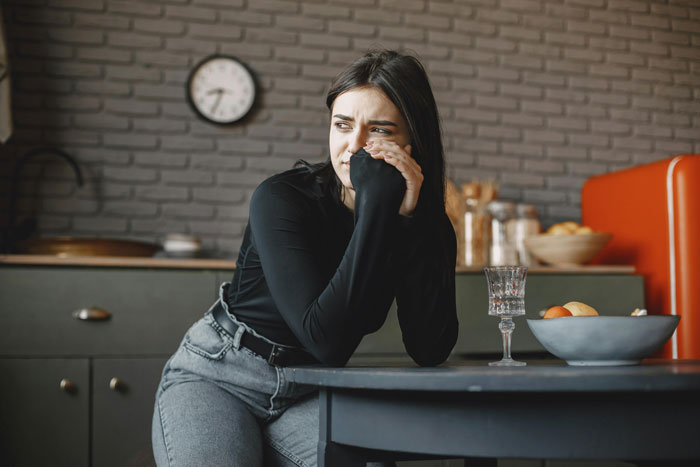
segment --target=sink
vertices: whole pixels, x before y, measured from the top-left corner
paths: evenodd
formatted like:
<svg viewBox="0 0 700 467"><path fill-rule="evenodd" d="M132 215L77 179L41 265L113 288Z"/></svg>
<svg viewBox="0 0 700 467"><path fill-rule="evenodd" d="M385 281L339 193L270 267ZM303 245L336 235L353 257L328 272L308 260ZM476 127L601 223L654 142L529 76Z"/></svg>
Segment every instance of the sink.
<svg viewBox="0 0 700 467"><path fill-rule="evenodd" d="M104 238L82 237L48 237L29 240L18 245L18 253L25 254L50 255L61 257L90 256L145 257L152 257L161 247L157 244L132 240Z"/></svg>

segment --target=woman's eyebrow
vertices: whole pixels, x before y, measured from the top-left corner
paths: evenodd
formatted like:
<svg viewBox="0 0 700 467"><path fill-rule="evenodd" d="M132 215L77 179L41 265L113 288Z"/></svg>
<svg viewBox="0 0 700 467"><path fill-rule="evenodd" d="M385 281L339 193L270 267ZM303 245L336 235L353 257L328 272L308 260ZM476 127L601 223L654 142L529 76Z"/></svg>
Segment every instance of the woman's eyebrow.
<svg viewBox="0 0 700 467"><path fill-rule="evenodd" d="M397 127L399 126L395 123L391 121L385 120L370 120L368 123L372 125L388 126L392 126Z"/></svg>
<svg viewBox="0 0 700 467"><path fill-rule="evenodd" d="M399 126L395 123L391 121L385 120L370 120L368 123L372 125L388 126L392 126L397 127ZM343 120L350 121L354 121L354 118L340 114L336 114L332 117L337 118Z"/></svg>

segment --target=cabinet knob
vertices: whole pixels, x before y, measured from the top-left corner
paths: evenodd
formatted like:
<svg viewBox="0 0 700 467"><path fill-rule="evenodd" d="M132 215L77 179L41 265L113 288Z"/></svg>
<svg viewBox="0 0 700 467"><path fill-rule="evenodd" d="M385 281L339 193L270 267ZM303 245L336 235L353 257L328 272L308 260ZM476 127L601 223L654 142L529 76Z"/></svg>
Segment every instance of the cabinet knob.
<svg viewBox="0 0 700 467"><path fill-rule="evenodd" d="M121 392L122 392L126 391L127 387L126 383L124 383L121 379L117 377L114 377L110 380L109 385L110 389L114 391Z"/></svg>
<svg viewBox="0 0 700 467"><path fill-rule="evenodd" d="M103 309L96 307L89 307L76 310L71 315L76 319L84 321L105 321L111 319L111 313Z"/></svg>
<svg viewBox="0 0 700 467"><path fill-rule="evenodd" d="M64 391L69 393L74 392L75 388L72 382L68 379L65 378L61 380L59 384L61 389Z"/></svg>

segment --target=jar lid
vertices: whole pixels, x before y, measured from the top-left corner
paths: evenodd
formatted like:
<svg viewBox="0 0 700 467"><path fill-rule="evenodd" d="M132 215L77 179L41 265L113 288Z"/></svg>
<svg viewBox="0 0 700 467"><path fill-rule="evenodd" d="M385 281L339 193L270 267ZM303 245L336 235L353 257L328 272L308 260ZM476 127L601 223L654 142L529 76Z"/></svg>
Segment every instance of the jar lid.
<svg viewBox="0 0 700 467"><path fill-rule="evenodd" d="M531 204L519 203L516 206L516 213L518 217L523 218L538 218L538 212L535 206Z"/></svg>
<svg viewBox="0 0 700 467"><path fill-rule="evenodd" d="M505 219L514 217L515 213L515 205L512 201L502 200L495 200L487 203L487 209L490 214L495 217L499 219Z"/></svg>

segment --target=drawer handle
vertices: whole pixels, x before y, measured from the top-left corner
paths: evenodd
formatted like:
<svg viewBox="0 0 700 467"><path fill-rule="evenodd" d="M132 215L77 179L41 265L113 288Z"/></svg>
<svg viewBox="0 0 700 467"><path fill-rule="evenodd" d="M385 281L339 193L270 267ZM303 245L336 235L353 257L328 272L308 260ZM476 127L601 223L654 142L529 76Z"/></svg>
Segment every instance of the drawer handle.
<svg viewBox="0 0 700 467"><path fill-rule="evenodd" d="M109 385L110 389L114 391L121 392L122 392L126 391L127 387L127 386L121 379L117 377L114 377L110 380Z"/></svg>
<svg viewBox="0 0 700 467"><path fill-rule="evenodd" d="M90 307L77 310L73 312L72 316L76 319L84 321L105 321L111 319L111 313L105 310L95 307Z"/></svg>
<svg viewBox="0 0 700 467"><path fill-rule="evenodd" d="M68 393L71 393L75 391L75 388L72 382L68 379L65 378L60 381L60 388L64 391Z"/></svg>

